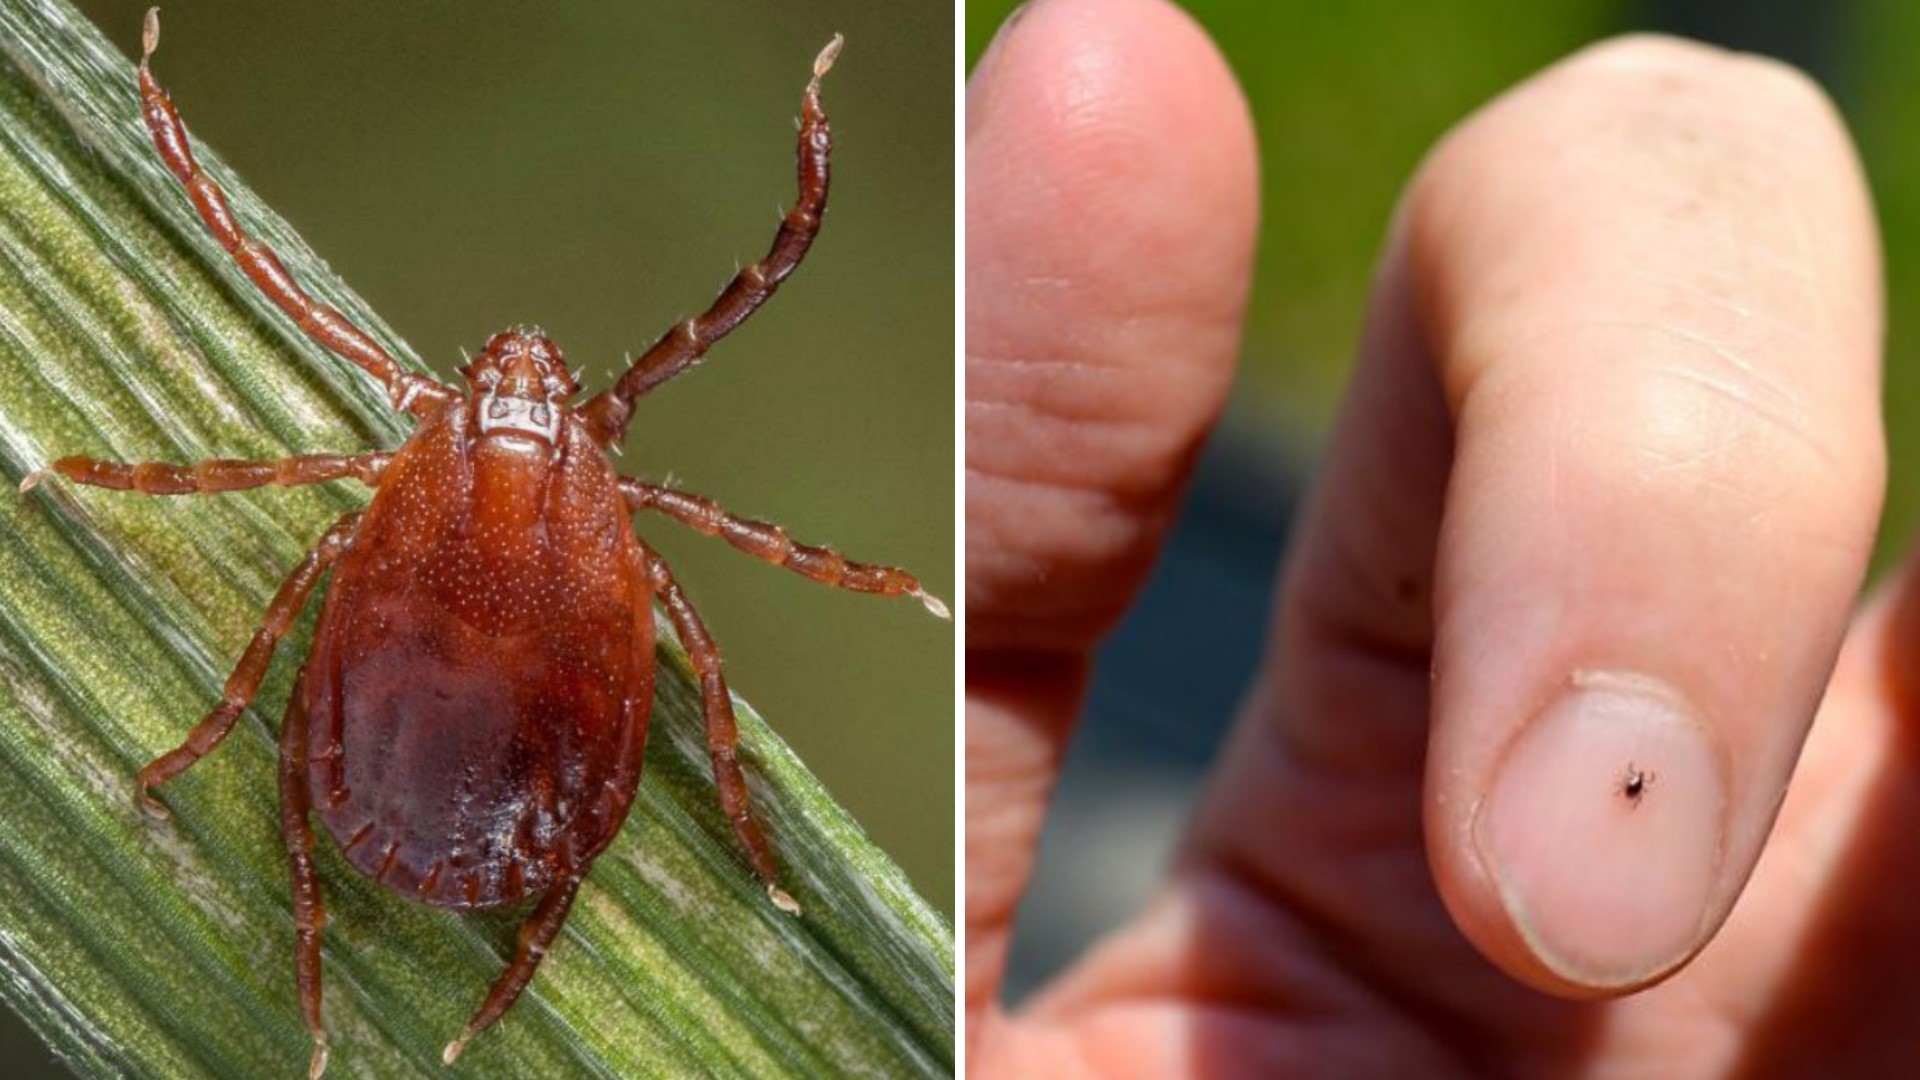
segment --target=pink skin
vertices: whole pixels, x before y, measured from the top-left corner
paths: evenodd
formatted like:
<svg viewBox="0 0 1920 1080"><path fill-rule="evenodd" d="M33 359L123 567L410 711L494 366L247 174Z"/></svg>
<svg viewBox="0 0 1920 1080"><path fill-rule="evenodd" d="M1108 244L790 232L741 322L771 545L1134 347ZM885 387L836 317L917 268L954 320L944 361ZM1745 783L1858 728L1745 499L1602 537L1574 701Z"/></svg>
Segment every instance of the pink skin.
<svg viewBox="0 0 1920 1080"><path fill-rule="evenodd" d="M1906 575L1854 616L1883 490L1878 240L1863 180L1842 125L1812 85L1777 65L1657 38L1611 41L1571 57L1462 122L1410 181L1383 256L1352 386L1277 598L1267 663L1167 881L1150 907L1017 1016L995 1002L1005 946L1093 645L1132 600L1232 372L1255 226L1256 156L1244 102L1205 35L1162 0L1040 0L997 42L968 87L968 993L970 1059L978 1076L1393 1075L1885 1075L1913 1061L1912 1018L1920 1013L1920 767L1907 720L1920 693L1901 660L1920 650L1920 595Z"/></svg>

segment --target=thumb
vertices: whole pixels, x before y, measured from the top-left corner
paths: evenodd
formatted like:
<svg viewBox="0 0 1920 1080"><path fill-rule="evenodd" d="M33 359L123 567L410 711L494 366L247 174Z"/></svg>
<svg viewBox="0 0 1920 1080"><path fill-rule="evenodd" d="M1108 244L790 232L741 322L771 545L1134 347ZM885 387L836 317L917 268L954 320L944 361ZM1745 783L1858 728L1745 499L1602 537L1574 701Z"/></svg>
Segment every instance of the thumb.
<svg viewBox="0 0 1920 1080"><path fill-rule="evenodd" d="M1196 452L1220 407L1236 355L1256 217L1254 146L1246 109L1219 55L1191 20L1161 0L1045 0L1015 16L977 69L968 90L967 437L967 932L969 1013L989 1006L997 988L1012 916L1027 877L1058 760L1082 691L1089 651L1126 608L1149 567Z"/></svg>

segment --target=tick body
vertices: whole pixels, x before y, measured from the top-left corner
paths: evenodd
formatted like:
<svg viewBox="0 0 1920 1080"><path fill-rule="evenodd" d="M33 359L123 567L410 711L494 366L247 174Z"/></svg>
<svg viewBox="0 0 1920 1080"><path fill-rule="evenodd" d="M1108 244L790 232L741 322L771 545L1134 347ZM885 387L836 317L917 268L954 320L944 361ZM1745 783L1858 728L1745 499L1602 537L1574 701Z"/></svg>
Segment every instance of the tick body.
<svg viewBox="0 0 1920 1080"><path fill-rule="evenodd" d="M1642 769L1630 762L1620 780L1618 789L1620 796L1628 801L1630 808L1638 808L1658 776L1654 772Z"/></svg>
<svg viewBox="0 0 1920 1080"><path fill-rule="evenodd" d="M666 564L631 528L635 511L654 510L768 562L842 589L915 598L942 618L947 610L909 574L791 541L778 526L735 517L702 497L618 475L605 451L622 440L636 399L690 367L770 296L806 255L825 211L831 141L819 87L841 44L837 36L817 58L803 99L798 148L799 195L764 259L740 271L704 314L671 328L606 391L575 407L578 388L557 346L539 331L515 328L493 336L453 387L409 372L341 314L317 303L235 219L222 192L195 162L183 123L148 67L160 35L157 13L147 15L138 88L154 146L214 236L256 286L310 336L381 382L392 405L419 425L398 449L349 456L315 454L275 462L121 463L69 456L26 478L23 493L53 473L77 483L163 496L354 479L375 489L370 506L336 521L286 578L213 709L180 745L140 771L141 802L164 817L152 791L214 749L252 701L276 645L327 571L333 578L282 725L279 772L283 836L292 874L296 984L314 1047L310 1075L321 1076L329 1055L321 1010L323 899L313 860L316 817L355 869L405 896L450 909L483 909L539 896L511 962L444 1056L450 1063L473 1036L501 1017L530 982L594 860L620 831L639 783L653 690L654 604L664 608L699 678L717 795L747 860L776 906L798 915L799 905L779 887L772 849L753 817L736 751L735 719L717 648Z"/></svg>

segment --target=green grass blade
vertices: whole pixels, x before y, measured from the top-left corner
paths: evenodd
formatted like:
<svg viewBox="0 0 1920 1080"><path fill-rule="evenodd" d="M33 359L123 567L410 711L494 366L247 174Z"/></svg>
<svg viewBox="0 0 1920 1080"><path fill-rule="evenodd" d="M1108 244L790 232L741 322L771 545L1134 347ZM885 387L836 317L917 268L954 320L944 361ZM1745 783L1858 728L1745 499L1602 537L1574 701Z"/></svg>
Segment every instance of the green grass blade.
<svg viewBox="0 0 1920 1080"><path fill-rule="evenodd" d="M280 578L331 519L365 499L347 486L180 500L145 499L51 482L27 497L0 496L0 967L2 996L82 1075L210 1077L302 1076L309 1047L294 1004L287 874L278 843L272 736L312 615L295 628L251 713L225 747L165 790L175 819L153 824L134 810L132 776L143 762L177 743L210 704ZM592 872L561 942L522 1003L469 1049L454 1074L538 1076L744 1075L937 1076L952 1073L954 1038L951 930L742 701L744 756L804 918L775 912L745 868L715 803L692 680L682 653L664 644L647 779L626 831ZM402 435L370 380L311 345L254 293L205 233L144 139L129 64L71 9L50 0L0 0L0 470L9 484L62 453L176 461L397 445ZM321 871L330 909L327 1010L338 1076L446 1076L438 1055L503 964L520 912L465 918L406 901L355 875L323 841ZM239 213L314 293L352 315L417 370L419 360L204 147L201 160L228 187Z"/></svg>

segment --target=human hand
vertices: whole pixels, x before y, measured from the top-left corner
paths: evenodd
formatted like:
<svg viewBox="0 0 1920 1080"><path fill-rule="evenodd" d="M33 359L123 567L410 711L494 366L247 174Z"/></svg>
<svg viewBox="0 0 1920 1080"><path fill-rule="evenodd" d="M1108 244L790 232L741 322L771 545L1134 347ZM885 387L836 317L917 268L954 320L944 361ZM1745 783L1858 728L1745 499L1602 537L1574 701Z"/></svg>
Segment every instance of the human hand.
<svg viewBox="0 0 1920 1080"><path fill-rule="evenodd" d="M1381 261L1352 387L1288 561L1263 670L1166 881L1149 908L1016 1016L994 1003L1008 935L1095 642L1130 604L1232 374L1256 217L1254 140L1234 81L1197 27L1160 0L1040 0L999 38L968 86L968 996L970 1057L979 1075L1889 1075L1918 1067L1910 1029L1920 1003L1920 758L1909 657L1920 656L1920 592L1906 573L1854 615L1882 498L1880 267L1869 197L1842 124L1812 84L1777 64L1668 40L1628 39L1595 46L1522 85L1460 125L1408 185Z"/></svg>

